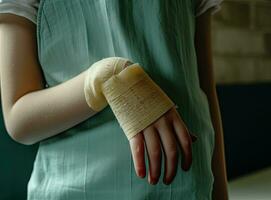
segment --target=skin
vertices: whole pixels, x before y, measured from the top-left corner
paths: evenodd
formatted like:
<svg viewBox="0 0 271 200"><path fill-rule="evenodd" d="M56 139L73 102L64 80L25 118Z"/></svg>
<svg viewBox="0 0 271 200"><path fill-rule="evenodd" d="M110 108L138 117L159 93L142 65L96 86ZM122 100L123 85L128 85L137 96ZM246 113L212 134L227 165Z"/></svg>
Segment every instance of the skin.
<svg viewBox="0 0 271 200"><path fill-rule="evenodd" d="M211 37L212 39L211 30L211 10L209 10L197 18L196 25L195 45L196 49L199 77L200 81L200 85L202 89L205 93L208 99L212 121L213 126L215 131L215 143L214 154L212 160L212 169L214 177L213 193L212 194L214 200L228 200L229 198L228 194L227 181L226 166L224 148L223 130L221 116L217 94L216 89L216 85L214 77L212 48L211 47Z"/></svg>
<svg viewBox="0 0 271 200"><path fill-rule="evenodd" d="M26 18L7 13L9 14L0 14L0 42L1 46L0 53L1 95L4 121L8 134L16 141L21 144L30 145L60 133L97 114L87 106L83 91L83 85L86 72L85 70L73 78L53 87L45 88L45 81L38 61L36 41L36 25ZM152 185L157 183L161 174L161 155L165 156L165 169L163 178L164 184L170 184L173 180L176 174L177 162L177 145L180 145L183 154L183 158L181 166L184 171L189 170L192 162L192 142L197 140L189 131L174 107L157 120L135 136L129 141L134 163L135 170L138 176L144 178L146 174L144 159L144 151L147 150L150 167L148 174L148 180ZM213 170L215 178L214 190L213 195L214 199L227 199L227 194L225 164L223 145L222 128L212 69L212 61L210 37L210 11L197 18L197 31L195 39L199 64L199 75L202 88L208 97L212 114L213 123L216 131L216 146L213 161ZM65 115L62 114L64 109ZM70 91L73 91L72 96Z"/></svg>
<svg viewBox="0 0 271 200"><path fill-rule="evenodd" d="M135 136L130 142L135 166L138 176L144 178L145 174L144 151L144 141L148 154L148 158L150 161L150 168L148 172L148 181L153 184L157 183L160 175L161 161L161 147L165 150L166 163L163 181L167 184L170 184L173 180L176 174L177 160L177 152L176 145L180 144L184 158L182 165L183 170L190 170L192 156L191 153L191 140L189 142L188 131L183 121L176 111L177 110L172 109L158 120L157 122L151 125L140 133ZM213 125L215 130L215 148L212 163L212 169L214 176L213 200L228 200L228 196L226 168L224 150L223 131L221 117L216 90L216 86L214 78L211 43L211 11L210 9L196 19L196 23L195 46L196 48L200 86L208 98ZM159 135L162 140L162 144L160 146ZM175 141L174 135L178 136ZM171 128L173 123L174 130Z"/></svg>

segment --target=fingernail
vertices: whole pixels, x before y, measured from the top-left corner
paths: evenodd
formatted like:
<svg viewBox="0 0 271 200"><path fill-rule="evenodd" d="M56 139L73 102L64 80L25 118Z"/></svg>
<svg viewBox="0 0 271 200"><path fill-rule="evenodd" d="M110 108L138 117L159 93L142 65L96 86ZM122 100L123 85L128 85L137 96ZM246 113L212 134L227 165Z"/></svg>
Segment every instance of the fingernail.
<svg viewBox="0 0 271 200"><path fill-rule="evenodd" d="M144 170L138 170L138 176L142 178L146 177L145 176L145 174Z"/></svg>
<svg viewBox="0 0 271 200"><path fill-rule="evenodd" d="M169 183L165 178L163 181L164 184L169 185Z"/></svg>
<svg viewBox="0 0 271 200"><path fill-rule="evenodd" d="M157 178L153 178L150 174L149 172L148 175L148 182L153 185L155 185L157 182Z"/></svg>
<svg viewBox="0 0 271 200"><path fill-rule="evenodd" d="M188 171L189 169L189 167L183 165L182 168L184 171Z"/></svg>
<svg viewBox="0 0 271 200"><path fill-rule="evenodd" d="M153 186L154 185L156 184L156 180L155 179L151 179L150 182Z"/></svg>

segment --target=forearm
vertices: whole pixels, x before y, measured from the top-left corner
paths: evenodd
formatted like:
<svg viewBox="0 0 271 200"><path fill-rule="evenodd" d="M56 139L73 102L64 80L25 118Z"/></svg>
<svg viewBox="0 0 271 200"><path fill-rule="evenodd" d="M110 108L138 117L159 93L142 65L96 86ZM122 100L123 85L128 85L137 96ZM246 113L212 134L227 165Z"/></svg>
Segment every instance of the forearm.
<svg viewBox="0 0 271 200"><path fill-rule="evenodd" d="M215 133L215 144L213 157L212 162L212 170L214 175L213 196L214 200L228 200L227 187L226 168L224 152L224 145L222 124L220 111L218 101L216 90L216 84L214 78L214 74L212 58L211 39L211 10L209 9L203 14L197 18L196 25L195 45L197 54L198 69L199 75L200 86L207 96L209 104L210 112Z"/></svg>
<svg viewBox="0 0 271 200"><path fill-rule="evenodd" d="M224 149L224 145L223 132L222 123L219 105L216 91L214 87L213 88L213 89L206 92L208 98L212 122L215 132L215 145L213 157L212 162L212 169L214 176L213 195L213 199L216 200L228 200L227 183L226 167Z"/></svg>
<svg viewBox="0 0 271 200"><path fill-rule="evenodd" d="M11 14L0 15L0 44L1 42L0 55L1 87L1 95L3 115L6 128L9 134L15 141L25 144L32 144L60 133L87 119L107 106L107 101L101 93L101 84L110 78L114 73L118 73L128 65L132 63L126 58L117 58L113 57L106 59L102 59L98 62L93 63L93 65L83 72L71 79L53 87L45 89L43 72L38 59L38 52L36 38L36 25L23 17Z"/></svg>
<svg viewBox="0 0 271 200"><path fill-rule="evenodd" d="M83 87L86 71L85 71L73 78L56 86L36 91L28 93L17 100L16 102L7 113L8 130L15 138L18 142L26 144L32 144L62 132L85 120L96 113L87 105L84 94Z"/></svg>
<svg viewBox="0 0 271 200"><path fill-rule="evenodd" d="M65 82L50 88L44 88L44 79L42 71L38 61L38 55L36 39L36 25L25 18L12 14L0 14L0 42L1 46L0 51L1 87L1 99L4 122L9 135L15 140L24 144L32 144L57 134L81 122L91 116L93 112L88 106L85 100L83 86L86 71Z"/></svg>

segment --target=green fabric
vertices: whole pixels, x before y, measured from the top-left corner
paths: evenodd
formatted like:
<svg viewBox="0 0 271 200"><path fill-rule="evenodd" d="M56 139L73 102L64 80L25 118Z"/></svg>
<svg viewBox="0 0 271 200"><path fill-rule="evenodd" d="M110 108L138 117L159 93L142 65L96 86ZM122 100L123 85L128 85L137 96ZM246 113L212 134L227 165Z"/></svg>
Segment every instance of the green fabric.
<svg viewBox="0 0 271 200"><path fill-rule="evenodd" d="M94 116L75 126L51 138L41 141L34 164L34 168L28 186L28 200L61 200L83 200L87 199L102 200L108 199L115 200L163 199L206 200L211 199L213 176L211 169L211 161L214 145L214 131L211 121L207 98L199 86L199 82L194 44L195 22L195 2L191 0L70 0L42 0L40 4L37 21L38 53L40 63L48 85L52 87L68 80L82 72L95 62L105 57L116 56L126 57L135 62L139 63L150 76L168 95L179 107L178 111L189 129L198 136L198 140L193 145L193 162L191 170L185 173L181 168L181 151L179 158L179 167L173 183L168 186L163 184L164 158L162 160L162 172L158 184L153 186L148 183L146 175L144 180L137 177L135 172L129 143L109 106ZM148 169L147 153L145 157Z"/></svg>

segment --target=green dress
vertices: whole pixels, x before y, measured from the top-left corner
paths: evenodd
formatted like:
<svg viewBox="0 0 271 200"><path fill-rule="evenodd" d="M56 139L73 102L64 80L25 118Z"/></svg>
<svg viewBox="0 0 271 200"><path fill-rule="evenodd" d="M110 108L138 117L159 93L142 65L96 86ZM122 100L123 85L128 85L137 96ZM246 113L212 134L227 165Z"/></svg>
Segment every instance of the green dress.
<svg viewBox="0 0 271 200"><path fill-rule="evenodd" d="M210 200L213 187L214 178L211 169L211 162L214 146L214 130L212 125L207 97L201 89L199 83L194 42L195 26L195 0L42 0L38 11L37 27L38 56L48 87L52 87L68 80L84 71L95 62L105 57L118 56L128 58L134 62L138 62L150 76L168 95L178 106L178 111L188 128L199 137L193 145L193 162L190 170L186 172L181 169L181 152L179 152L178 170L173 182L169 185L164 185L162 179L164 171L164 156L162 160L162 173L157 185L150 185L147 180L147 176L143 179L137 177L134 167L129 143L109 105L92 117L61 133L40 142L33 169L28 185L28 200L143 200L147 199L154 200ZM145 156L147 170L148 166L147 156Z"/></svg>

